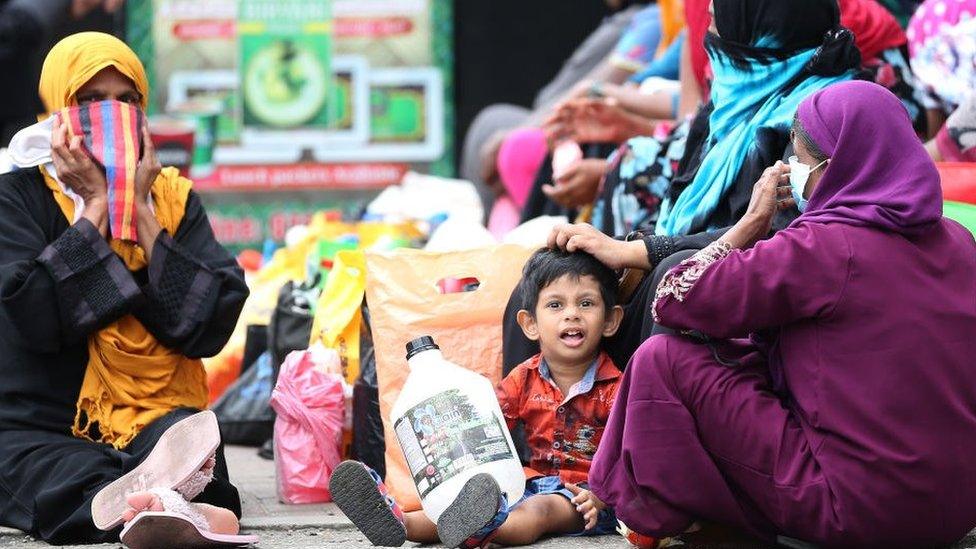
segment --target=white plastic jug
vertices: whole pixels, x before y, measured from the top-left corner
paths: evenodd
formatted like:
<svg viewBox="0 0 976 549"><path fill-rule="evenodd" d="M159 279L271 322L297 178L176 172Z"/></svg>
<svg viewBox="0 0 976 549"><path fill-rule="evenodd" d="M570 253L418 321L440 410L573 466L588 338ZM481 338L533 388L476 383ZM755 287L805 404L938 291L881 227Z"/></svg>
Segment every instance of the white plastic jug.
<svg viewBox="0 0 976 549"><path fill-rule="evenodd" d="M496 480L511 504L520 500L524 492L525 482L524 472L491 383L487 378L447 361L431 337L425 336L407 343L407 357L410 373L392 409L391 418L394 429L427 516L435 522L456 497L466 482L477 473L488 473Z"/></svg>

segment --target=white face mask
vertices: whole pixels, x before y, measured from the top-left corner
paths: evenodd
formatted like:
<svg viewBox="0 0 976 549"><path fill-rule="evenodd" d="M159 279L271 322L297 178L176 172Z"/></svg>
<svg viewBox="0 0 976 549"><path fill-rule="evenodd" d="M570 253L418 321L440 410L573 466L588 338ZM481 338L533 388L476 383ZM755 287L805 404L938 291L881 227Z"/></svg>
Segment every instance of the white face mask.
<svg viewBox="0 0 976 549"><path fill-rule="evenodd" d="M828 162L828 160L825 160L816 166L812 167L799 161L797 156L792 156L789 158L790 172L790 180L792 195L800 212L804 212L808 201L803 196L810 174Z"/></svg>

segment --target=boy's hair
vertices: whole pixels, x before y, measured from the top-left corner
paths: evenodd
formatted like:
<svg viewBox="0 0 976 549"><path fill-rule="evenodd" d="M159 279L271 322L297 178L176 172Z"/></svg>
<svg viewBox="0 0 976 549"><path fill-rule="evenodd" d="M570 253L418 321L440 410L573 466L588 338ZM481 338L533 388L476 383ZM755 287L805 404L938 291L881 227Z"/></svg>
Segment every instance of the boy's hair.
<svg viewBox="0 0 976 549"><path fill-rule="evenodd" d="M522 279L519 284L522 297L521 308L527 311L534 316L540 293L547 286L563 276L568 275L577 280L583 276L591 276L598 282L606 312L610 312L616 304L617 294L619 282L616 273L587 252L568 252L556 249L541 248L532 255L524 267Z"/></svg>

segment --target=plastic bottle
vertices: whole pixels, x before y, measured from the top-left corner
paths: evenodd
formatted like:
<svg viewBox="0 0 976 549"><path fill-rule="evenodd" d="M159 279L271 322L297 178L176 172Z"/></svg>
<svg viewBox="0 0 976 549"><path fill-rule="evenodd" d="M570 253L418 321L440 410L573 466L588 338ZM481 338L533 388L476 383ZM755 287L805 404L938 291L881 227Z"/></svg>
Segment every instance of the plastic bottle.
<svg viewBox="0 0 976 549"><path fill-rule="evenodd" d="M492 474L510 503L522 498L525 485L524 472L491 383L487 378L447 361L431 337L425 336L407 343L407 357L410 373L392 409L391 420L426 514L434 523L456 497L468 479L479 473Z"/></svg>

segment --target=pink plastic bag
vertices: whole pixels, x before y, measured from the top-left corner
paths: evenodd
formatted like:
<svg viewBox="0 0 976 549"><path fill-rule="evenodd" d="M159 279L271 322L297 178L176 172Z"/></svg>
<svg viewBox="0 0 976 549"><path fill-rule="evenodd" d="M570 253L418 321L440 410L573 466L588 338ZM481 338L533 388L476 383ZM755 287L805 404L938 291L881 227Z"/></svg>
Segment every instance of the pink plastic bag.
<svg viewBox="0 0 976 549"><path fill-rule="evenodd" d="M345 399L343 381L340 375L326 372L317 367L311 351L294 351L286 357L271 397L271 405L277 413L274 430L275 462L279 501L289 504L331 502L328 484L331 473L341 460L340 450L345 408Z"/></svg>

